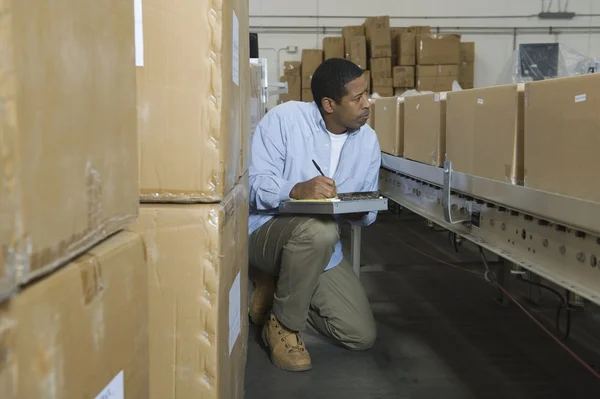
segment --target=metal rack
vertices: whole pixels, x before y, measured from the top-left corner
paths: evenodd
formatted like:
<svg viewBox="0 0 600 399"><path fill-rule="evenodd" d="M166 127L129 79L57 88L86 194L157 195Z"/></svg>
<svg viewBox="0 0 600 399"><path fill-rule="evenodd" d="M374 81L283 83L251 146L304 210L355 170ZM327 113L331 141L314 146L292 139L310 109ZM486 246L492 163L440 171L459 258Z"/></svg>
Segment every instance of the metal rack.
<svg viewBox="0 0 600 399"><path fill-rule="evenodd" d="M482 178L453 171L451 163L447 162L443 168L427 165L383 153L380 177L380 192L392 201L455 233L513 263L517 269L526 269L591 301L600 305L600 203L582 200Z"/></svg>

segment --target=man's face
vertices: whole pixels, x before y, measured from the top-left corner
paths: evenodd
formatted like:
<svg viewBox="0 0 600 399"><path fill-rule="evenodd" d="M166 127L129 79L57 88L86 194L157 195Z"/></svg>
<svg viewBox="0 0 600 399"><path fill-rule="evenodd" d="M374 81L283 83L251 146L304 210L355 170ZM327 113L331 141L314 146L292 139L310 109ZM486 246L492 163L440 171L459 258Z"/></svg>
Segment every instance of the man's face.
<svg viewBox="0 0 600 399"><path fill-rule="evenodd" d="M347 93L339 103L332 103L333 112L332 115L337 123L348 129L357 129L363 126L367 121L370 115L370 111L369 92L365 78L362 76L344 85Z"/></svg>

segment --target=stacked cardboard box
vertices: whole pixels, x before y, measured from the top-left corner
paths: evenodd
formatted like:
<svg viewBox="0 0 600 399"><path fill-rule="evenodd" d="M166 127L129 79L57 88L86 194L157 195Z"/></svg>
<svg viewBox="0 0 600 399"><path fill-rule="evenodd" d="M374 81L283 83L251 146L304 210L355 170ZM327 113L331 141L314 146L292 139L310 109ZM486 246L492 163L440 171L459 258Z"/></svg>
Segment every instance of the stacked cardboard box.
<svg viewBox="0 0 600 399"><path fill-rule="evenodd" d="M393 96L392 52L389 16L383 16L379 17L368 17L364 23L369 61L369 69L371 72L371 85L372 91L386 97Z"/></svg>
<svg viewBox="0 0 600 399"><path fill-rule="evenodd" d="M475 42L461 42L460 47L460 55L459 78L459 83L462 89L470 89L474 87L474 73L475 51Z"/></svg>
<svg viewBox="0 0 600 399"><path fill-rule="evenodd" d="M345 51L345 58L352 61L366 70L366 42L365 31L364 26L360 25L358 26L346 26L342 28L342 36L344 41ZM354 47L352 46L356 46L364 42L364 57L363 54L362 48L357 48L362 51L353 51ZM352 59L358 59L364 62L363 66ZM359 39L354 45L353 42L356 37L362 37L365 39Z"/></svg>
<svg viewBox="0 0 600 399"><path fill-rule="evenodd" d="M150 392L148 398L242 398L248 327L247 314L247 239L248 187L247 174L249 158L247 147L251 130L250 121L251 83L248 40L248 2L244 0L173 2L169 0L143 1L144 61L137 70L141 167L140 216L129 229L144 236L149 269L147 283L149 288Z"/></svg>
<svg viewBox="0 0 600 399"><path fill-rule="evenodd" d="M302 101L302 85L301 62L293 61L284 61L284 75L280 79L281 82L288 82L288 93L280 95L280 102L295 101Z"/></svg>
<svg viewBox="0 0 600 399"><path fill-rule="evenodd" d="M452 83L458 80L459 74L460 52L460 36L453 35L417 34L416 55L417 66L416 71L416 88L420 91L450 91L452 88Z"/></svg>
<svg viewBox="0 0 600 399"><path fill-rule="evenodd" d="M323 42L324 60L335 58L345 58L344 39L343 37L324 37Z"/></svg>
<svg viewBox="0 0 600 399"><path fill-rule="evenodd" d="M43 2L4 1L2 7L3 17L0 23L0 46L2 53L0 92L3 114L0 120L0 241L0 352L0 397L8 399L48 397L73 398L102 396L110 388L116 396L148 397L148 353L146 267L140 236L119 232L137 216L138 165L135 98L134 35L134 17L131 3L114 0L73 4L67 0L56 0L50 8ZM35 29L31 29L31 15L35 15Z"/></svg>
<svg viewBox="0 0 600 399"><path fill-rule="evenodd" d="M309 102L313 102L313 97L311 88L311 84L312 76L318 67L323 61L323 50L313 49L304 49L302 52L302 101Z"/></svg>

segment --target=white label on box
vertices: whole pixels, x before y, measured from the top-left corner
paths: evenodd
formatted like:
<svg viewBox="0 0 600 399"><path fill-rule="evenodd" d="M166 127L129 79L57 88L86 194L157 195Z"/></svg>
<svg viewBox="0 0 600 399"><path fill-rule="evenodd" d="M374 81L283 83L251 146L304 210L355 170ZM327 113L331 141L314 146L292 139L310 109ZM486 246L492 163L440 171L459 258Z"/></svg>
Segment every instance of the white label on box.
<svg viewBox="0 0 600 399"><path fill-rule="evenodd" d="M239 32L239 21L237 15L233 11L233 20L232 51L233 51L232 58L232 78L234 83L239 87L240 58L239 57L239 45L240 41Z"/></svg>
<svg viewBox="0 0 600 399"><path fill-rule="evenodd" d="M477 103L481 105L484 104L484 100L482 98L478 98Z"/></svg>
<svg viewBox="0 0 600 399"><path fill-rule="evenodd" d="M241 276L239 272L236 277L229 292L229 354L231 355L234 346L241 331Z"/></svg>
<svg viewBox="0 0 600 399"><path fill-rule="evenodd" d="M440 94L435 94L434 96L434 100L435 102L439 102L440 100Z"/></svg>
<svg viewBox="0 0 600 399"><path fill-rule="evenodd" d="M123 371L120 371L106 387L97 395L95 399L125 399L124 390L124 378Z"/></svg>
<svg viewBox="0 0 600 399"><path fill-rule="evenodd" d="M581 102L585 102L587 99L587 94L583 94L575 96L575 101L576 103Z"/></svg>
<svg viewBox="0 0 600 399"><path fill-rule="evenodd" d="M142 0L134 0L134 27L135 49L135 66L144 66L144 51L143 28L143 19L142 4Z"/></svg>

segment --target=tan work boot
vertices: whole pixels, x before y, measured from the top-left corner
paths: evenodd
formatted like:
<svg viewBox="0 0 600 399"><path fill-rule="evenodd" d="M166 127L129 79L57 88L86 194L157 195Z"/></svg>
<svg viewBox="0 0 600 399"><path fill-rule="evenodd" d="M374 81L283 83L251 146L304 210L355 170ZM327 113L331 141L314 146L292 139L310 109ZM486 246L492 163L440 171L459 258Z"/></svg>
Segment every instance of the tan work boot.
<svg viewBox="0 0 600 399"><path fill-rule="evenodd" d="M292 331L283 326L271 312L268 320L264 326L262 332L263 341L270 351L270 358L274 365L284 370L291 371L305 371L312 368L311 358L306 349L300 333Z"/></svg>
<svg viewBox="0 0 600 399"><path fill-rule="evenodd" d="M255 287L250 296L249 314L251 321L255 324L260 326L265 323L272 308L274 299L274 295L276 291L276 279L262 272L257 272L253 279Z"/></svg>

